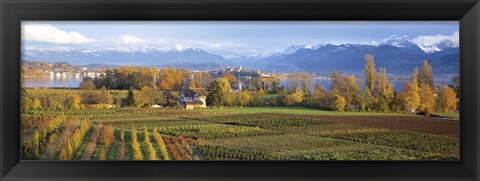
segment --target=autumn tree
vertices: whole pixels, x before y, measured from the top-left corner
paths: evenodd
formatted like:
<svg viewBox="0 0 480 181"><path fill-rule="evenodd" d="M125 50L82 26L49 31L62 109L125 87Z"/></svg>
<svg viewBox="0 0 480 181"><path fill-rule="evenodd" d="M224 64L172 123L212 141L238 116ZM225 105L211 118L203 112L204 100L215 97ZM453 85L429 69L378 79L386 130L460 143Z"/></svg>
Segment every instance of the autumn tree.
<svg viewBox="0 0 480 181"><path fill-rule="evenodd" d="M388 77L387 79L386 69L381 67L379 72L377 73L376 84L378 93L383 95L387 94L385 92L387 91Z"/></svg>
<svg viewBox="0 0 480 181"><path fill-rule="evenodd" d="M455 90L446 85L441 86L439 91L438 98L438 104L437 102L440 111L447 112L451 112L455 110L457 106L457 101L456 94Z"/></svg>
<svg viewBox="0 0 480 181"><path fill-rule="evenodd" d="M103 86L99 89L100 99L101 97L100 102L102 104L111 104L113 101L112 97L109 92L105 87L106 86Z"/></svg>
<svg viewBox="0 0 480 181"><path fill-rule="evenodd" d="M335 100L331 106L331 110L332 109L336 111L344 111L345 109L346 104L347 106L347 102L341 95L337 95L335 98Z"/></svg>
<svg viewBox="0 0 480 181"><path fill-rule="evenodd" d="M334 69L332 73L330 76L331 83L330 84L330 90L326 95L325 100L324 98L324 103L328 109L335 109L331 106L335 104L336 97L342 94L344 80L344 76L339 73L335 70Z"/></svg>
<svg viewBox="0 0 480 181"><path fill-rule="evenodd" d="M375 88L375 81L376 77L375 75L376 73L374 59L373 55L367 54L365 56L365 71L364 69L366 84L366 88L370 89L371 90L369 91L373 93Z"/></svg>
<svg viewBox="0 0 480 181"><path fill-rule="evenodd" d="M331 83L330 86L330 92L334 92L334 94L340 94L340 92L343 86L343 75L342 75L338 72L335 70L333 70L332 74L330 76Z"/></svg>
<svg viewBox="0 0 480 181"><path fill-rule="evenodd" d="M226 92L226 94L225 92L223 96L224 98L224 103L228 106L235 106L236 108L238 100L237 99L237 93L235 92Z"/></svg>
<svg viewBox="0 0 480 181"><path fill-rule="evenodd" d="M306 103L308 106L317 108L319 107L326 108L329 106L325 104L326 91L324 89L321 85L317 84L314 89L312 96L311 96L307 99Z"/></svg>
<svg viewBox="0 0 480 181"><path fill-rule="evenodd" d="M187 69L182 69L178 70L175 68L165 68L165 67L160 70L156 85L158 90L173 90L177 91L181 89L183 80L188 73Z"/></svg>
<svg viewBox="0 0 480 181"><path fill-rule="evenodd" d="M373 95L375 94L371 92L369 88L365 88L364 91L364 92L361 96L361 100L359 106L360 106L360 110L365 111L371 111L375 110L375 106L378 101L377 97Z"/></svg>
<svg viewBox="0 0 480 181"><path fill-rule="evenodd" d="M81 97L77 94L73 94L75 95L72 95L68 98L67 103L67 108L70 109L78 110L82 108Z"/></svg>
<svg viewBox="0 0 480 181"><path fill-rule="evenodd" d="M427 84L421 84L419 88L419 94L420 98L419 111L423 113L428 114L433 113L435 109L436 98L434 94L434 90Z"/></svg>
<svg viewBox="0 0 480 181"><path fill-rule="evenodd" d="M360 88L358 84L357 85L357 80L354 74L349 76L345 76L343 82L342 94L346 104L347 105L343 106L347 108L347 110L356 110L357 106L358 105L360 101L359 98L360 92Z"/></svg>
<svg viewBox="0 0 480 181"><path fill-rule="evenodd" d="M157 76L158 72L157 68L154 66L151 68L150 69L145 66L140 67L142 68L138 68L137 72L134 73L138 75L134 78L136 78L134 81L134 87L139 89L145 87L145 86L152 87L152 88L155 87L155 80Z"/></svg>
<svg viewBox="0 0 480 181"><path fill-rule="evenodd" d="M313 89L314 80L314 76L312 74L304 73L299 73L298 76L300 80L300 87L301 93L303 98L302 101L305 101L308 96L311 96L311 89Z"/></svg>
<svg viewBox="0 0 480 181"><path fill-rule="evenodd" d="M432 68L429 64L427 60L423 60L423 63L421 68L419 71L418 76L418 80L419 86L426 85L430 87L432 90L434 87L434 80L432 72Z"/></svg>
<svg viewBox="0 0 480 181"><path fill-rule="evenodd" d="M260 106L264 104L265 102L265 91L262 89L259 90L252 93L252 99L250 104L254 106Z"/></svg>
<svg viewBox="0 0 480 181"><path fill-rule="evenodd" d="M155 94L153 88L152 88L148 86L143 86L141 90L137 95L137 104L141 106L150 106L154 104L155 98Z"/></svg>
<svg viewBox="0 0 480 181"><path fill-rule="evenodd" d="M284 105L288 105L286 106L298 104L302 102L303 100L303 95L300 93L292 93L290 94L289 94L285 96L283 101Z"/></svg>
<svg viewBox="0 0 480 181"><path fill-rule="evenodd" d="M230 81L226 78L217 78L216 82L217 82L219 87L220 87L221 92L224 93L231 92L231 86Z"/></svg>
<svg viewBox="0 0 480 181"><path fill-rule="evenodd" d="M196 83L198 83L199 88L204 88L212 82L212 79L210 73L206 72L194 72L193 75L193 81Z"/></svg>
<svg viewBox="0 0 480 181"><path fill-rule="evenodd" d="M33 109L33 101L28 95L28 94L24 88L20 88L20 95L21 107L21 111L24 112L25 112L29 110Z"/></svg>
<svg viewBox="0 0 480 181"><path fill-rule="evenodd" d="M287 78L287 80L289 84L291 90L289 91L292 93L297 93L297 91L299 84L300 80L299 82L299 75L296 73L290 73Z"/></svg>
<svg viewBox="0 0 480 181"><path fill-rule="evenodd" d="M270 79L269 83L270 81L270 89L272 92L273 93L277 93L281 82L280 78L277 77L277 76L273 76L268 79Z"/></svg>
<svg viewBox="0 0 480 181"><path fill-rule="evenodd" d="M394 93L393 84L389 83L388 80L387 75L386 68L380 68L380 70L377 74L376 82L377 92L379 96L378 98L377 105L378 109L385 112L390 110L390 105L394 97Z"/></svg>
<svg viewBox="0 0 480 181"><path fill-rule="evenodd" d="M201 87L200 83L199 83L194 80L190 80L189 85L190 88L201 88Z"/></svg>
<svg viewBox="0 0 480 181"><path fill-rule="evenodd" d="M81 99L83 104L109 104L113 101L112 97L109 92L103 85L102 88L98 90L85 90L81 91ZM56 100L54 100L54 102L59 102ZM54 98L52 97L51 97L52 99Z"/></svg>
<svg viewBox="0 0 480 181"><path fill-rule="evenodd" d="M253 98L249 91L241 91L239 92L231 92L225 93L225 103L230 106L238 106L242 107L251 101L252 101Z"/></svg>
<svg viewBox="0 0 480 181"><path fill-rule="evenodd" d="M240 107L242 107L246 105L250 102L252 101L253 97L250 92L251 91L240 91L242 92L238 92L237 98L237 102Z"/></svg>
<svg viewBox="0 0 480 181"><path fill-rule="evenodd" d="M419 107L420 102L420 98L418 82L417 78L418 76L418 70L416 67L412 76L412 80L410 84L405 84L401 93L400 91L399 98L402 104L402 106L406 112L414 113Z"/></svg>
<svg viewBox="0 0 480 181"><path fill-rule="evenodd" d="M80 90L95 90L96 88L96 87L95 83L94 83L92 78L88 77L85 77L80 84Z"/></svg>
<svg viewBox="0 0 480 181"><path fill-rule="evenodd" d="M223 79L224 77L227 81L228 79L229 84L232 85L236 84L237 82L237 80L235 76L229 73L224 73L223 75Z"/></svg>
<svg viewBox="0 0 480 181"><path fill-rule="evenodd" d="M133 84L135 84L136 72L138 72L137 68L136 68L132 66L121 66L121 67L114 69L113 72L115 76L117 84L117 88L119 89L123 89L125 90L133 87L133 88L137 87Z"/></svg>

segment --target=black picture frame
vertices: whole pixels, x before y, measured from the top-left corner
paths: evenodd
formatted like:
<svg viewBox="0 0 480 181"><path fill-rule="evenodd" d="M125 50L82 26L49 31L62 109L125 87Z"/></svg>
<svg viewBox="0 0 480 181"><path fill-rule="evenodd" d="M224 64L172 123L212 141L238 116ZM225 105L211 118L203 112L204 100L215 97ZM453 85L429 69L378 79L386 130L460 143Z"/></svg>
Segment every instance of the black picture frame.
<svg viewBox="0 0 480 181"><path fill-rule="evenodd" d="M479 140L480 84L480 5L479 0L308 0L152 0L0 0L0 42L0 88L0 180L134 180L302 180L440 180L477 181L480 177ZM278 161L203 161L199 162L189 161L20 161L19 129L20 47L20 24L21 20L341 20L460 20L460 40L461 114L461 161Z"/></svg>

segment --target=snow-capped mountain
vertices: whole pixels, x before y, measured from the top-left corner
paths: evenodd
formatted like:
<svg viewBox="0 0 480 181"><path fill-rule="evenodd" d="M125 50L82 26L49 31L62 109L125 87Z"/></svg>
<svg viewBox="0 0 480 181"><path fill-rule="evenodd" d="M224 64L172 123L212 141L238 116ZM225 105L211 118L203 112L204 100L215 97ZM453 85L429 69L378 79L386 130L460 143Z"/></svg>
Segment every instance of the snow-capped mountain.
<svg viewBox="0 0 480 181"><path fill-rule="evenodd" d="M419 67L423 59L427 59L433 67L434 73L443 74L452 74L458 72L459 60L459 48L446 48L440 51L426 53L417 45L403 36L393 36L379 43L371 45L367 44L342 44L338 45L328 44L324 44L313 46L292 46L286 49L297 48L292 54L290 50L273 56L251 58L239 57L230 60L245 67L269 71L286 72L304 71L322 73L330 73L334 68L338 71L358 74L362 73L364 66L364 54L370 54L374 55L377 67L386 67L389 73L409 75L413 71L414 67Z"/></svg>
<svg viewBox="0 0 480 181"><path fill-rule="evenodd" d="M458 48L459 46L459 32L457 31L450 35L444 35L424 36L419 36L412 40L412 42L416 43L421 49L428 53L430 53L442 51L446 49L453 48Z"/></svg>
<svg viewBox="0 0 480 181"><path fill-rule="evenodd" d="M268 71L287 72L302 71L322 73L329 73L334 69L342 72L359 74L363 73L365 53L374 55L376 66L387 68L388 73L410 75L414 67L419 67L423 59L427 59L433 67L434 73L443 74L453 74L459 72L459 48L452 42L448 43L436 42L436 51L424 51L418 44L404 36L392 36L376 44L345 44L293 45L288 47L282 52L269 55L245 55L229 59L195 48L176 47L169 50L163 50L153 47L130 48L90 49L48 49L22 50L22 58L29 61L62 62L67 62L74 65L99 64L124 65L143 65L170 66L202 70L210 70L225 66L242 66L246 68Z"/></svg>
<svg viewBox="0 0 480 181"><path fill-rule="evenodd" d="M129 49L110 48L108 49L82 49L78 50L68 49L46 49L26 50L22 50L22 59L32 61L42 61L54 63L55 62L67 62L75 65L98 64L129 65L171 65L191 62L197 64L202 63L217 64L231 66L235 65L232 62L219 55L211 54L203 50L194 48L189 48L175 49L167 51L162 50L151 47L143 47L145 48Z"/></svg>
<svg viewBox="0 0 480 181"><path fill-rule="evenodd" d="M394 35L387 38L385 39L380 42L379 45L391 45L397 47L417 47L417 45L410 41L407 37L407 36L404 35L400 36Z"/></svg>

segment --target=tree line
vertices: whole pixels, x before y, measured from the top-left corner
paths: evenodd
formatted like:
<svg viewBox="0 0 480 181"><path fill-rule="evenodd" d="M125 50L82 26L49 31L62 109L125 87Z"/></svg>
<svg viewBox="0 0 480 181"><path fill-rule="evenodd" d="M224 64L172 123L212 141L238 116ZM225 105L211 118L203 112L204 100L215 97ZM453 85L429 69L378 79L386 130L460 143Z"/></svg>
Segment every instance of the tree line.
<svg viewBox="0 0 480 181"><path fill-rule="evenodd" d="M426 59L420 67L414 69L410 81L405 83L402 90L398 93L394 91L394 85L389 81L386 68L380 67L377 72L373 55L366 54L364 58L365 62L364 74L365 84L363 89L358 83L356 75L347 75L333 70L329 77L331 82L328 91L319 85L314 85L315 75L303 72L288 74L286 78L288 89L280 85L280 78L276 76L262 77L257 73L258 77L247 78L237 76L243 74L239 73L222 72L214 81L210 72L191 72L185 69L163 68L159 70L155 68L124 66L106 71L105 75L95 78L85 78L80 85L80 91L66 94L49 94L45 96L30 96L22 89L22 111L31 110L52 109L56 110L71 109L81 109L97 105L105 108L112 104L117 106L140 107L157 104L165 106L178 106L178 92L181 88L183 80L190 79L190 88L207 88L207 105L215 107L228 106L303 106L328 110L343 111L405 112L427 114L439 111L444 112L450 112L458 109L459 78L455 77L451 86L443 85L439 86L435 85L432 68ZM244 89L235 89L241 81ZM113 89L129 90L126 94Z"/></svg>
<svg viewBox="0 0 480 181"><path fill-rule="evenodd" d="M308 73L292 73L288 75L287 80L290 88L286 89L280 85L278 78L274 78L255 79L259 82L255 86L245 90L236 92L232 92L230 88L232 82L230 78L224 77L218 78L209 85L207 89L207 105L216 107L227 106L261 106L265 105L280 106L300 106L311 107L328 110L343 111L397 112L402 112L428 114L435 112L451 112L458 109L458 102L459 80L457 76L453 80L454 86L442 85L436 86L435 84L431 66L427 60L423 60L422 66L413 70L410 82L405 82L402 91L398 92L394 92L394 85L389 81L386 68L382 67L377 72L373 55L367 54L365 57L365 64L364 73L365 85L362 91L355 75L345 75L333 70L330 76L330 89L326 90L320 85L314 85L315 76ZM278 94L276 96L268 96L270 92Z"/></svg>

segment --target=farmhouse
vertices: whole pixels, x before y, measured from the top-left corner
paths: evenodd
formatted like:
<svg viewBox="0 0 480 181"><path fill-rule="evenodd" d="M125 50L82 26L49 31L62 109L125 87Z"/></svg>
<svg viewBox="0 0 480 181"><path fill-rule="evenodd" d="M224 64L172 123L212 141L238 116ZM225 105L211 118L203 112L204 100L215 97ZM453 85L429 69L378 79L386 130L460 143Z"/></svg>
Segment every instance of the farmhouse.
<svg viewBox="0 0 480 181"><path fill-rule="evenodd" d="M182 107L188 109L205 108L206 106L206 93L205 89L201 88L189 88L187 89L182 89L180 93L180 103Z"/></svg>
<svg viewBox="0 0 480 181"><path fill-rule="evenodd" d="M187 85L189 85L189 81L184 81L183 87L182 88L180 92L180 104L182 108L189 109L205 108L206 106L206 93L205 89L201 88L191 88Z"/></svg>

